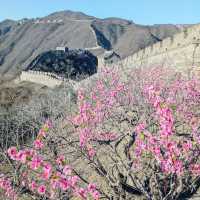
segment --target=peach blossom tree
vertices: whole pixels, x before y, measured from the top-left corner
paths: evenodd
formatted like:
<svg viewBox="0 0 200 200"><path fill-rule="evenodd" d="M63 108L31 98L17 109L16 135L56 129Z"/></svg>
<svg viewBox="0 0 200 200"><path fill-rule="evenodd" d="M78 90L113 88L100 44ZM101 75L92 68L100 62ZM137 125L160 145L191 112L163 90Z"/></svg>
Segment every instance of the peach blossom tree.
<svg viewBox="0 0 200 200"><path fill-rule="evenodd" d="M199 189L200 175L199 145L200 141L199 124L200 90L200 82L196 76L186 76L180 73L176 73L171 69L158 67L134 69L125 75L119 70L111 68L105 68L98 78L86 89L79 89L77 96L77 110L66 117L64 124L68 127L66 134L55 133L52 138L54 146L53 157L44 156L44 150L49 144L47 131L51 128L52 124L47 121L38 134L32 148L19 150L14 147L8 149L8 162L17 167L19 177L10 177L2 175L0 187L6 191L7 196L16 198L16 194L24 188L38 197L61 199L65 197L77 196L83 199L112 199L116 200L131 199L138 195L142 196L148 200L174 200L192 196ZM67 163L64 150L69 146L73 148L80 158L86 163L85 167L90 166L89 174L96 173L100 178L92 182L90 177L77 173L76 169ZM106 182L106 188L103 187L102 181ZM72 134L69 139L69 128Z"/></svg>
<svg viewBox="0 0 200 200"><path fill-rule="evenodd" d="M148 199L161 199L165 200L170 199L177 199L194 194L199 186L199 180L200 168L199 155L200 151L199 146L200 142L199 125L200 81L194 76L189 78L180 73L176 73L172 70L156 67L158 68L138 69L134 70L124 82L120 77L120 73L112 69L105 69L102 78L99 78L90 92L86 91L80 90L78 94L78 101L79 111L72 121L79 136L80 146L88 156L91 161L107 180L113 191L113 196L117 199L128 199L134 194L142 194ZM107 154L111 157L110 168L103 167L109 164L100 161L98 152L102 147L107 149Z"/></svg>

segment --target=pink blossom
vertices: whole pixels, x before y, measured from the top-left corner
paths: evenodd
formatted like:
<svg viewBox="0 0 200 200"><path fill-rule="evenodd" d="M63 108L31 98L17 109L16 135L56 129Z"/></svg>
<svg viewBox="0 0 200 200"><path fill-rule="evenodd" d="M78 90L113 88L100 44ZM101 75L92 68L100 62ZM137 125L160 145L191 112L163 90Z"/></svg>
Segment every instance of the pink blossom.
<svg viewBox="0 0 200 200"><path fill-rule="evenodd" d="M94 199L95 200L99 200L100 198L100 193L98 191L94 191L93 193L92 191L92 196Z"/></svg>
<svg viewBox="0 0 200 200"><path fill-rule="evenodd" d="M79 177L77 176L71 176L70 178L69 176L69 180L72 187L74 187L77 183L79 181Z"/></svg>
<svg viewBox="0 0 200 200"><path fill-rule="evenodd" d="M30 185L30 189L33 191L37 189L37 185L35 181L32 181Z"/></svg>
<svg viewBox="0 0 200 200"><path fill-rule="evenodd" d="M10 147L7 151L9 156L10 156L11 159L15 160L17 156L17 152L18 154L16 147Z"/></svg>
<svg viewBox="0 0 200 200"><path fill-rule="evenodd" d="M57 179L51 179L50 182L50 186L53 190L57 190L55 189L59 188L60 184L59 185L59 180Z"/></svg>
<svg viewBox="0 0 200 200"><path fill-rule="evenodd" d="M70 175L72 171L71 167L69 165L65 165L67 166L64 166L63 173L66 175Z"/></svg>
<svg viewBox="0 0 200 200"><path fill-rule="evenodd" d="M29 164L31 169L36 170L41 166L43 161L42 158L36 155L37 156L34 156L32 160Z"/></svg>
<svg viewBox="0 0 200 200"><path fill-rule="evenodd" d="M18 197L16 192L12 186L11 181L9 178L7 178L2 174L0 178L0 189L4 191L5 197L8 197L8 199L14 200L18 199L16 198Z"/></svg>
<svg viewBox="0 0 200 200"><path fill-rule="evenodd" d="M87 197L87 191L83 188L81 188L77 190L77 193L81 198L86 199Z"/></svg>
<svg viewBox="0 0 200 200"><path fill-rule="evenodd" d="M24 162L25 164L27 160L27 156L25 151L21 150L17 153L16 160L19 161L24 164Z"/></svg>
<svg viewBox="0 0 200 200"><path fill-rule="evenodd" d="M139 124L135 127L134 131L139 134L140 133L145 129L146 124L145 123L141 123Z"/></svg>
<svg viewBox="0 0 200 200"><path fill-rule="evenodd" d="M199 177L200 173L200 164L193 164L190 166L190 170L194 175L198 175Z"/></svg>
<svg viewBox="0 0 200 200"><path fill-rule="evenodd" d="M44 146L43 142L41 140L37 139L34 141L34 147L37 149L42 149Z"/></svg>
<svg viewBox="0 0 200 200"><path fill-rule="evenodd" d="M88 186L88 191L92 193L93 192L96 190L96 184L90 183Z"/></svg>
<svg viewBox="0 0 200 200"><path fill-rule="evenodd" d="M46 137L46 133L47 134L43 129L40 129L38 135L38 136L45 137Z"/></svg>
<svg viewBox="0 0 200 200"><path fill-rule="evenodd" d="M44 195L46 191L46 186L44 185L40 185L38 188L38 192L40 195Z"/></svg>
<svg viewBox="0 0 200 200"><path fill-rule="evenodd" d="M82 90L79 90L78 93L78 100L80 101L84 99L84 95Z"/></svg>
<svg viewBox="0 0 200 200"><path fill-rule="evenodd" d="M49 179L51 175L52 167L50 164L46 163L44 164L43 165L43 172L42 177L43 179L48 180Z"/></svg>
<svg viewBox="0 0 200 200"><path fill-rule="evenodd" d="M59 185L62 190L65 191L70 188L70 186L68 180L66 179L61 178L59 181Z"/></svg>
<svg viewBox="0 0 200 200"><path fill-rule="evenodd" d="M190 141L184 141L182 145L183 148L187 153L190 149L191 151L192 146L192 142Z"/></svg>
<svg viewBox="0 0 200 200"><path fill-rule="evenodd" d="M183 174L183 165L182 161L178 160L174 161L174 165L173 163L175 170L176 174L180 176L181 175Z"/></svg>
<svg viewBox="0 0 200 200"><path fill-rule="evenodd" d="M87 148L89 158L93 158L95 156L96 152L94 148L90 146Z"/></svg>
<svg viewBox="0 0 200 200"><path fill-rule="evenodd" d="M157 158L158 157L162 154L161 153L160 148L156 146L154 147L153 148L153 152Z"/></svg>
<svg viewBox="0 0 200 200"><path fill-rule="evenodd" d="M64 155L60 155L56 160L57 165L63 165L65 161L65 159Z"/></svg>

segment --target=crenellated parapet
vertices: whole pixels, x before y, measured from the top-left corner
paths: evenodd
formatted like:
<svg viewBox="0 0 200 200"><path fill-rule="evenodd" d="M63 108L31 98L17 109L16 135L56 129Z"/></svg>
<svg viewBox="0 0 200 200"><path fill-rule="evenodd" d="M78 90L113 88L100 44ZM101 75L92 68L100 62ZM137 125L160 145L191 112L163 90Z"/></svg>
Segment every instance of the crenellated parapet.
<svg viewBox="0 0 200 200"><path fill-rule="evenodd" d="M146 66L157 65L161 65L172 66L178 68L194 66L200 67L200 24L188 28L184 28L184 30L177 34L172 37L169 37L160 42L158 42L141 50L134 54L114 64L116 65L125 67L126 69L130 69L133 67ZM22 71L20 78L21 81L27 81L39 83L45 85L49 87L55 87L60 85L67 80L53 73L48 72L34 71ZM102 69L105 65L103 58L99 56L98 61L98 71ZM87 85L89 79L84 81ZM91 77L97 77L95 75ZM81 84L83 83L81 80Z"/></svg>
<svg viewBox="0 0 200 200"><path fill-rule="evenodd" d="M142 56L147 57L152 56L156 54L161 54L167 52L165 51L169 51L182 48L183 47L187 46L195 42L199 39L200 39L200 25L197 25L187 28L182 32L174 35L175 36L169 37L160 42L158 42L152 45L147 47L148 48L143 49L136 53L137 56L138 54L140 58Z"/></svg>
<svg viewBox="0 0 200 200"><path fill-rule="evenodd" d="M29 71L22 71L18 81L26 81L40 84L45 85L49 87L55 88L53 87L59 86L64 83L69 82L69 79L67 79L63 77L57 75L57 74L49 72L45 72L39 71L27 70ZM103 58L98 57L98 70L102 68L104 66L104 62ZM71 82L73 82L72 79Z"/></svg>
<svg viewBox="0 0 200 200"><path fill-rule="evenodd" d="M121 61L119 62L122 64L128 67L132 67L134 65L140 65L144 64L148 65L153 64L167 62L165 63L178 66L189 65L200 65L200 24L199 24L186 28L184 28L183 31L171 37L169 37L160 42L158 42L141 50L134 54L128 57Z"/></svg>
<svg viewBox="0 0 200 200"><path fill-rule="evenodd" d="M33 23L36 24L59 24L63 23L63 19L59 19L49 20L50 19L46 20L42 19L36 19L38 20L34 20Z"/></svg>
<svg viewBox="0 0 200 200"><path fill-rule="evenodd" d="M30 70L28 71L22 71L20 77L20 81L27 81L36 83L45 85L49 87L54 87L59 86L64 82L68 80L64 78L57 75L53 73L48 72L34 71Z"/></svg>

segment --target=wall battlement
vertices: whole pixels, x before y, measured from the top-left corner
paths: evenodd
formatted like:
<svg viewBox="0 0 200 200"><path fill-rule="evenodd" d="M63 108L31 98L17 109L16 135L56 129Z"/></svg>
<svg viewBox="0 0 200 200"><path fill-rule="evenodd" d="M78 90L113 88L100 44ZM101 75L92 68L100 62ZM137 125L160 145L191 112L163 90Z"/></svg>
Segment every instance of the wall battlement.
<svg viewBox="0 0 200 200"><path fill-rule="evenodd" d="M177 34L172 37L169 37L160 42L158 42L141 50L134 54L114 64L115 65L124 66L127 70L133 67L157 65L161 65L172 66L178 68L194 66L200 67L200 24L198 24L188 28L184 28L182 32ZM36 71L22 71L20 78L20 81L26 81L33 82L45 85L49 87L55 87L60 85L67 80L53 73ZM98 70L105 66L103 58L98 57Z"/></svg>
<svg viewBox="0 0 200 200"><path fill-rule="evenodd" d="M22 71L20 75L19 80L16 80L22 82L22 81L26 81L40 84L45 85L49 87L53 88L67 82L72 82L74 83L75 81L70 80L63 77L61 77L54 73L47 72L35 71L30 70L26 71ZM102 68L104 65L103 58L99 58L98 56L98 70Z"/></svg>
<svg viewBox="0 0 200 200"><path fill-rule="evenodd" d="M21 75L20 76L20 81L27 81L36 83L46 85L46 86L54 88L54 87L59 86L66 81L68 80L62 77L59 77L59 76L53 73L48 72L34 71L28 70L30 71L22 71Z"/></svg>
<svg viewBox="0 0 200 200"><path fill-rule="evenodd" d="M38 20L34 20L33 23L36 24L60 24L64 21L61 19L49 20L45 20L37 19Z"/></svg>
<svg viewBox="0 0 200 200"><path fill-rule="evenodd" d="M182 32L179 33L174 35L173 37L169 37L160 42L158 42L141 50L134 54L128 57L121 61L120 62L121 64L126 65L131 65L131 67L134 65L148 64L146 65L152 64L161 63L167 60L172 62L178 66L184 65L199 65L200 63L200 24L199 24L186 28L184 28Z"/></svg>
<svg viewBox="0 0 200 200"><path fill-rule="evenodd" d="M200 25L196 25L188 28L185 28L183 32L173 35L175 36L169 37L160 42L158 42L152 45L147 47L148 48L143 49L136 53L137 56L137 54L142 55L145 57L159 53L164 53L165 51L169 51L174 49L184 47L182 46L188 45L192 42L194 42L200 39Z"/></svg>

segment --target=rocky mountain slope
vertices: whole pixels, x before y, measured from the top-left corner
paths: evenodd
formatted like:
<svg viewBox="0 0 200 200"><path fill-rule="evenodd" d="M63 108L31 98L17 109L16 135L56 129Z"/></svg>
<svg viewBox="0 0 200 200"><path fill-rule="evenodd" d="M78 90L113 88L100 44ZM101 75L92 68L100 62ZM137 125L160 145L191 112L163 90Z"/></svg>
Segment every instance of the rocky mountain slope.
<svg viewBox="0 0 200 200"><path fill-rule="evenodd" d="M131 21L117 18L113 18L99 19L79 12L65 11L61 11L42 18L32 19L24 19L19 21L7 20L0 23L0 75L15 75L25 68L40 54L46 51L53 50L59 46L67 46L73 49L80 48L89 50L96 55L102 55L107 50L113 50L123 58L138 51L138 50L163 39L164 38L173 35L181 30L180 26L172 25L161 25L147 26L135 24Z"/></svg>
<svg viewBox="0 0 200 200"><path fill-rule="evenodd" d="M70 50L66 48L65 51L59 50L48 51L41 54L36 57L30 64L27 68L26 70L49 72L53 73L59 76L60 77L67 78L75 80L79 80L82 78L93 75L95 73L97 73L97 69L98 61L96 57L88 51L84 50Z"/></svg>

